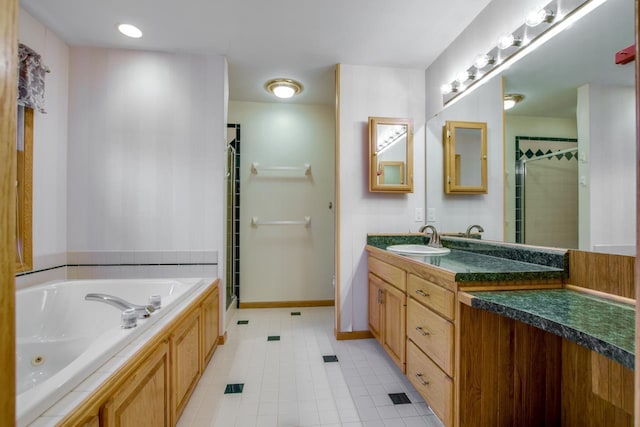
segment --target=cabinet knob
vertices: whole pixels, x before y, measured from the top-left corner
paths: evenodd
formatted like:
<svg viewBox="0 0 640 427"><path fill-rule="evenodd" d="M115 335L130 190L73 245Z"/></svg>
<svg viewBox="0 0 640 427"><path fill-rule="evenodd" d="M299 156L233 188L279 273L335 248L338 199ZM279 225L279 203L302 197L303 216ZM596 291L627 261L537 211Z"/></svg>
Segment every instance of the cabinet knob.
<svg viewBox="0 0 640 427"><path fill-rule="evenodd" d="M420 289L418 289L417 291L416 289L416 294L417 294L424 297L429 297L429 294Z"/></svg>
<svg viewBox="0 0 640 427"><path fill-rule="evenodd" d="M419 373L416 373L415 376L418 380L420 384L424 386L429 385L429 382L424 380L423 379L423 374Z"/></svg>
<svg viewBox="0 0 640 427"><path fill-rule="evenodd" d="M415 329L419 332L424 336L426 336L430 335L430 333L424 330L421 326L417 326Z"/></svg>

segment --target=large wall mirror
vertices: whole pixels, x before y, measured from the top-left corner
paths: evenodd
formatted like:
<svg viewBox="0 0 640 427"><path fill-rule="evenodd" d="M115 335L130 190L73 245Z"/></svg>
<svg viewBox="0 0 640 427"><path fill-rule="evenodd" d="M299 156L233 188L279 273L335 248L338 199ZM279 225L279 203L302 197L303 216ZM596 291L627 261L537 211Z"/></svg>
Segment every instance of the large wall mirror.
<svg viewBox="0 0 640 427"><path fill-rule="evenodd" d="M413 193L413 128L411 119L395 118L369 117L369 159L370 163L369 172L369 191L374 192L399 193Z"/></svg>
<svg viewBox="0 0 640 427"><path fill-rule="evenodd" d="M633 0L607 0L579 21L515 63L491 81L503 78L504 94L521 94L525 97L511 109L505 110L503 124L498 116L488 123L489 128L504 128L504 160L489 152L489 175L498 174L504 168L504 206L496 204L495 211L504 208L504 232L496 230L493 236L503 235L504 241L630 255L635 255L636 218L635 81L634 62L623 65L615 65L615 53L634 44L635 6ZM467 110L484 111L494 100L494 95L486 96L486 88L489 84L459 99L456 104L446 107L443 112L468 106ZM462 212L449 204L439 218ZM442 229L460 228L459 224L442 223ZM469 211L468 224L474 223L474 213ZM471 121L475 117L460 117Z"/></svg>

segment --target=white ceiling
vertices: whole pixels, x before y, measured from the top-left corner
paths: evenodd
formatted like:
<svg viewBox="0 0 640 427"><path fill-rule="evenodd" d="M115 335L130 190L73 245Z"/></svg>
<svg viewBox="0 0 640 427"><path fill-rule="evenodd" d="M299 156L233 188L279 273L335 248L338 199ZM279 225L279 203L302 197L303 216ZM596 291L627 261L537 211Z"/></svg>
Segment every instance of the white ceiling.
<svg viewBox="0 0 640 427"><path fill-rule="evenodd" d="M505 92L520 93L525 95L525 100L507 113L511 115L519 115L557 117L576 117L577 88L587 83L635 86L635 67L633 62L625 65L616 65L614 61L616 52L634 44L635 30L635 5L633 0L609 0L591 13L532 53L514 64L505 73Z"/></svg>
<svg viewBox="0 0 640 427"><path fill-rule="evenodd" d="M288 77L301 81L305 87L303 93L290 102L311 103L332 103L334 99L333 68L338 63L361 65L426 68L457 36L491 0L180 0L20 0L21 6L56 32L70 45L226 55L229 63L230 99L245 101L274 101L263 89L263 84L273 77ZM144 32L143 39L127 39L116 31L115 24L124 22L135 24Z"/></svg>

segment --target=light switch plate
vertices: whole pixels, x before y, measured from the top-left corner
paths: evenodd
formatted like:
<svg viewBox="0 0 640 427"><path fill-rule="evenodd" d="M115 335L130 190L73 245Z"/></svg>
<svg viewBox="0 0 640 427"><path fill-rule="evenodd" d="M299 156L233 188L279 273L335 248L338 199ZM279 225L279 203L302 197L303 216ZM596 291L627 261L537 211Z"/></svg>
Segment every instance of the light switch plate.
<svg viewBox="0 0 640 427"><path fill-rule="evenodd" d="M422 208L415 208L415 222L423 222L424 220L424 212Z"/></svg>
<svg viewBox="0 0 640 427"><path fill-rule="evenodd" d="M434 208L428 208L427 211L427 221L430 222L435 222L436 220L436 209Z"/></svg>

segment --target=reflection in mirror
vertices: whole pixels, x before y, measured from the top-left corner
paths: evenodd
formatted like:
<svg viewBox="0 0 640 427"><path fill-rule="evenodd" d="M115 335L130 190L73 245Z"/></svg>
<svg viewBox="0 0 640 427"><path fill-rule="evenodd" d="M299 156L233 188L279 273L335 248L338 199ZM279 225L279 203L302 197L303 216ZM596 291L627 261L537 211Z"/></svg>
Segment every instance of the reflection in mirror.
<svg viewBox="0 0 640 427"><path fill-rule="evenodd" d="M16 161L16 255L15 259L16 267L16 272L30 271L33 267L32 246L32 193L33 147L34 113L33 109L19 105L17 108Z"/></svg>
<svg viewBox="0 0 640 427"><path fill-rule="evenodd" d="M444 152L445 188L445 194L485 194L487 190L487 154L486 123L466 122L446 121L444 133L445 148Z"/></svg>
<svg viewBox="0 0 640 427"><path fill-rule="evenodd" d="M370 170L369 191L374 192L392 192L396 193L413 191L412 174L412 123L410 119L389 118L369 117L369 136Z"/></svg>
<svg viewBox="0 0 640 427"><path fill-rule="evenodd" d="M524 100L505 113L506 200L506 240L538 245L574 248L593 251L635 255L635 91L634 64L620 65L614 64L614 53L634 44L634 2L630 0L608 0L569 29L555 37L539 49L516 63L503 73L505 93L519 93L525 95Z"/></svg>

